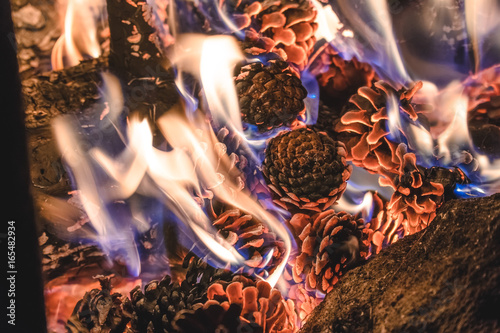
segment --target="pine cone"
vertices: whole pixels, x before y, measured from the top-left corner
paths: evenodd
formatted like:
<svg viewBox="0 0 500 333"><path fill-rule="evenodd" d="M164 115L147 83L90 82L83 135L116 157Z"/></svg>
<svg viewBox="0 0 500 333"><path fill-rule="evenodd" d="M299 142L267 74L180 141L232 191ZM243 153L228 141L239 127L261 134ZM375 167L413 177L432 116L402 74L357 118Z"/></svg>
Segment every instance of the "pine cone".
<svg viewBox="0 0 500 333"><path fill-rule="evenodd" d="M224 127L217 131L217 139L220 142L216 143L215 151L227 154L231 162L231 166L229 170L230 174L236 179L239 177L242 189L246 187L252 194L256 195L260 193L267 192L265 182L257 171L260 163L248 146L242 144L243 139L241 135L231 132L225 127Z"/></svg>
<svg viewBox="0 0 500 333"><path fill-rule="evenodd" d="M184 311L178 314L174 325L181 328L179 332L193 332L195 328L209 327L226 328L227 332L236 333L238 329L249 328L256 329L250 332L297 332L295 309L291 300L285 301L279 291L273 288L266 282L261 280L254 285L246 286L239 282L234 282L226 286L215 283L207 289L208 301L202 304L198 304L195 311ZM200 332L214 332L215 330L202 330ZM211 313L216 316L210 318L206 317ZM239 317L240 321L235 320L234 316Z"/></svg>
<svg viewBox="0 0 500 333"><path fill-rule="evenodd" d="M165 330L169 332L174 332L172 324L177 313L185 309L192 309L195 304L206 302L207 298L207 291L210 285L216 283L228 284L235 279L247 281L252 281L245 277L233 274L231 271L222 269L215 269L201 259L196 257L193 253L189 253L184 260L184 265L187 269L186 277L181 283L172 280L170 276L166 275L161 281L154 280L150 282L144 287L144 291L138 286L130 292L131 303L133 308L133 314L130 327L128 333L157 332L162 332Z"/></svg>
<svg viewBox="0 0 500 333"><path fill-rule="evenodd" d="M195 310L183 310L178 313L174 321L175 332L182 333L190 333L194 332L205 333L223 332L228 333L250 332L263 333L263 327L255 323L250 323L244 322L240 319L241 311L241 307L235 304L231 305L227 309L218 304L207 304L207 307L200 307Z"/></svg>
<svg viewBox="0 0 500 333"><path fill-rule="evenodd" d="M311 73L316 76L320 89L320 98L325 103L336 110L340 111L352 95L360 88L364 86L371 87L376 78L376 74L374 70L369 64L360 62L355 57L348 61L344 60L331 45L327 45L318 57L313 60L309 66Z"/></svg>
<svg viewBox="0 0 500 333"><path fill-rule="evenodd" d="M352 264L358 260L368 257L372 231L364 226L364 221L344 212L335 213L332 209L311 216L311 223L306 224L299 236L300 244L300 255L296 257L292 272L294 281L298 283L304 281L307 289L316 289L323 293L328 293Z"/></svg>
<svg viewBox="0 0 500 333"><path fill-rule="evenodd" d="M426 228L436 215L436 209L440 207L446 199L454 197L453 191L454 191L456 184L465 184L470 181L458 167L451 170L440 167L425 168L417 165L415 153L406 153L406 148L404 144L400 144L397 150L397 154L401 162L399 170L399 175L393 179L392 186L395 190L388 205L388 210L390 218L396 222L393 228L395 232L399 226L403 226L403 236L410 235Z"/></svg>
<svg viewBox="0 0 500 333"><path fill-rule="evenodd" d="M389 140L388 123L388 116L386 106L392 95L398 99L400 113L414 121L419 118L419 113L427 106L411 104L411 100L416 91L422 87L422 82L418 82L409 90L402 89L397 91L386 82L377 81L373 88L363 87L358 89L358 93L351 97L348 104L342 113L341 120L335 128L336 132L343 133L348 154L348 160L352 160L353 164L364 168L372 173L385 174L391 173L396 175L399 165L399 161L395 153L398 144Z"/></svg>
<svg viewBox="0 0 500 333"><path fill-rule="evenodd" d="M304 115L305 111L305 105L303 100L307 97L307 92L297 74L283 60L270 60L267 66L259 62L244 66L235 80L236 88L238 94L241 111L242 120L250 124L256 125L260 131L264 131L285 125L289 125L299 116Z"/></svg>
<svg viewBox="0 0 500 333"><path fill-rule="evenodd" d="M263 37L272 39L274 46L268 50L275 52L276 49L283 49L287 57L287 61L296 65L301 69L305 67L307 63L308 57L312 52L316 39L314 34L318 26L315 20L317 14L313 4L310 0L284 0L280 1L266 0L233 0L228 2L228 10L233 16L238 28L252 31L253 34L259 33Z"/></svg>
<svg viewBox="0 0 500 333"><path fill-rule="evenodd" d="M473 141L479 151L487 155L500 155L500 148L497 144L500 139L500 66L497 65L481 72L476 75L469 78L463 83L464 89L464 94L469 97L468 113L469 131Z"/></svg>
<svg viewBox="0 0 500 333"><path fill-rule="evenodd" d="M66 325L66 330L69 332L79 333L90 332L107 332L122 333L132 316L132 307L129 299L118 293L111 294L111 283L110 278L102 276L98 276L101 285L101 289L94 289L89 292L86 292L84 296L76 305L71 316Z"/></svg>
<svg viewBox="0 0 500 333"><path fill-rule="evenodd" d="M388 201L376 193L373 193L372 214L372 218L365 226L373 231L371 246L371 253L377 254L386 246L396 241L399 237L399 230L395 221L393 221L388 210Z"/></svg>
<svg viewBox="0 0 500 333"><path fill-rule="evenodd" d="M320 99L318 110L318 115L316 123L312 127L318 130L325 132L332 138L339 141L343 141L343 138L338 134L340 133L335 132L335 128L340 121L340 117L341 113L326 105Z"/></svg>
<svg viewBox="0 0 500 333"><path fill-rule="evenodd" d="M215 218L213 222L214 227L219 230L216 236L223 239L233 246L246 258L245 264L253 269L253 273L260 275L271 274L283 258L285 253L284 242L276 237L276 234L270 231L266 225L252 216L236 208L230 208L215 202L214 207ZM272 259L268 260L269 253L272 253Z"/></svg>
<svg viewBox="0 0 500 333"><path fill-rule="evenodd" d="M284 132L270 140L265 152L265 159L263 165L263 174L276 199L275 203L289 210L302 209L306 210L319 211L329 207L337 201L345 190L347 181L353 168L346 163L346 152L344 143L335 141L325 133L309 128L301 128L296 130Z"/></svg>
<svg viewBox="0 0 500 333"><path fill-rule="evenodd" d="M295 304L295 308L301 323L303 326L307 321L313 310L321 303L324 298L322 294L315 292L306 290L304 283L291 285L288 294L288 298L292 300Z"/></svg>

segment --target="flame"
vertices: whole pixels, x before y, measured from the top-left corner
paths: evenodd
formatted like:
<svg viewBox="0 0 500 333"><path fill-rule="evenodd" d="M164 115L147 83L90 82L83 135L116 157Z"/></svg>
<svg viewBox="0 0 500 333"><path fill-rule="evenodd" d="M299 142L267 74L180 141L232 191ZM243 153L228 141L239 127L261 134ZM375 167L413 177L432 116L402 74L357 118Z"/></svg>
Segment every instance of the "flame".
<svg viewBox="0 0 500 333"><path fill-rule="evenodd" d="M318 29L316 35L318 40L322 38L329 42L342 54L345 59L350 59L355 56L359 61L373 64L377 68L379 75L397 86L407 86L412 80L406 70L397 42L392 29L392 22L387 1L383 0L369 0L363 3L359 1L343 0L335 2L353 30L346 28L337 15L332 9L330 5L324 6L314 0L315 6L318 12Z"/></svg>
<svg viewBox="0 0 500 333"><path fill-rule="evenodd" d="M121 229L119 224L115 223L109 210L106 204L110 202L103 196L100 185L95 174L96 171L93 166L89 154L85 150L82 144L74 133L75 126L68 117L59 117L54 120L53 125L55 136L57 142L63 158L71 169L76 185L79 191L82 205L98 235L97 239L106 253L113 253L117 247L121 256L123 256L132 276L138 276L140 272L140 261L132 232L128 230Z"/></svg>
<svg viewBox="0 0 500 333"><path fill-rule="evenodd" d="M226 265L245 266L245 258L226 241L215 238L216 231L205 211L204 202L215 198L251 214L266 225L285 243L286 253L284 259L267 279L271 285L275 285L287 261L291 247L291 241L284 225L243 189L242 180L233 173L234 163L226 153L224 145L219 143L210 123L204 113L192 109L194 97L189 95L185 102L180 102L157 119L156 124L171 149L164 151L153 146L153 136L147 120L134 115L129 116L127 126L124 131L114 125L125 146L119 155L109 155L113 147L107 147L108 141L102 140L102 145L85 150L83 143L75 133L75 125L67 117L60 117L54 123L56 138L64 159L70 168L87 214L105 251L117 251L126 258L131 273L136 276L140 273L140 263L134 241L133 228L144 228L144 220L139 212L133 211L127 216L116 216L109 207L118 202L132 204L137 193L160 201L192 231L193 242L201 241L211 253ZM229 37L202 37L190 35L180 36L177 45L177 57L173 57L172 63L178 66L179 73L189 68L190 73L199 78L203 88L203 96L213 121L243 136L239 108L232 75L233 66L243 59L235 40ZM119 87L110 87L119 83L113 76L105 75L107 98L119 99L118 103L108 105L109 109L105 115L111 122L115 122L123 105ZM180 87L180 91L187 95L189 90ZM262 256L270 259L271 252Z"/></svg>
<svg viewBox="0 0 500 333"><path fill-rule="evenodd" d="M500 24L497 19L500 9L497 1L493 0L465 0L465 21L470 40L472 45L472 49L474 54L475 68L475 72L477 72L481 69L481 65L483 60L483 43L490 33L498 29Z"/></svg>
<svg viewBox="0 0 500 333"><path fill-rule="evenodd" d="M242 127L239 107L232 74L235 65L244 59L234 38L227 36L204 37L197 35L184 35L179 39L172 57L172 63L177 66L180 71L188 71L201 79L203 91L203 96L206 100L211 115L217 126L224 126L245 138ZM286 252L285 259L267 280L273 287L278 280L285 265L290 252L291 242L288 233L282 224L247 194L239 189L239 182L237 181L228 187L218 185L212 189L215 196L232 205L246 212L250 212L259 220L267 224L285 243ZM168 141L174 140L180 140L184 131L172 135L179 127L167 130L166 126L171 126L170 122L159 122L165 126L162 130ZM214 165L213 160L205 169L204 179L208 182L218 179L217 172L210 167ZM215 133L210 129L205 127L205 135L213 137ZM224 177L227 183L230 179L226 170ZM193 66L193 61L200 66ZM217 160L217 165L222 164ZM213 144L207 146L213 148ZM171 136L169 140L168 132Z"/></svg>
<svg viewBox="0 0 500 333"><path fill-rule="evenodd" d="M82 60L89 57L96 58L101 55L101 48L98 39L97 29L99 21L105 19L105 8L106 4L104 0L68 0L64 17L63 33L54 45L51 56L52 69L57 70L77 65Z"/></svg>

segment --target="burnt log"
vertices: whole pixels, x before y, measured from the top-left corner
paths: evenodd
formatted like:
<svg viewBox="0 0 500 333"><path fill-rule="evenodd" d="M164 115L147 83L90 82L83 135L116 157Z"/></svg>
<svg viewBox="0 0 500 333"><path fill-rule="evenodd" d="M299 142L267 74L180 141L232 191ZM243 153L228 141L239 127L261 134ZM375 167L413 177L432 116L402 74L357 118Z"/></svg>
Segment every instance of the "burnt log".
<svg viewBox="0 0 500 333"><path fill-rule="evenodd" d="M500 193L489 197L449 201L440 208L436 218L427 229L405 238L390 246L364 265L348 272L313 312L301 332L489 332L498 332L500 328L500 318L497 313L500 308Z"/></svg>

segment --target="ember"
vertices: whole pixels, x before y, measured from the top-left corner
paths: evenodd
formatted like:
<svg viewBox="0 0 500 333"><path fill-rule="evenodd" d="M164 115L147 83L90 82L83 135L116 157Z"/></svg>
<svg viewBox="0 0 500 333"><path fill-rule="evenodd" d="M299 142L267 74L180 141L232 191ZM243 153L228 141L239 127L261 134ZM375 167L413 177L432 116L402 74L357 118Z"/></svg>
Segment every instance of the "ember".
<svg viewBox="0 0 500 333"><path fill-rule="evenodd" d="M60 32L52 39L51 72L24 80L23 87L35 199L42 230L40 238L49 330L53 332L298 332L327 293L333 294L345 275L403 238L428 229L444 204L451 199L490 195L500 192L500 149L500 57L490 50L498 50L498 24L489 19L500 11L491 1L465 1L463 8L450 5L449 14L456 21L461 9L465 18L450 27L439 19L413 18L412 9L441 8L440 1L424 1L419 5L372 0L343 1L287 0L166 1L68 0L61 13ZM440 45L437 36L449 29L463 29L464 38L446 39L454 54L443 67L443 78L430 73L432 47L427 58L414 50L407 25L398 32L392 24L411 17L419 33L425 24L442 29L425 37ZM43 16L34 5L16 4L13 14L19 36L55 25L51 16ZM19 55L22 71L32 54L21 44ZM477 24L483 16L487 18L484 30ZM459 56L468 51L467 67Z"/></svg>

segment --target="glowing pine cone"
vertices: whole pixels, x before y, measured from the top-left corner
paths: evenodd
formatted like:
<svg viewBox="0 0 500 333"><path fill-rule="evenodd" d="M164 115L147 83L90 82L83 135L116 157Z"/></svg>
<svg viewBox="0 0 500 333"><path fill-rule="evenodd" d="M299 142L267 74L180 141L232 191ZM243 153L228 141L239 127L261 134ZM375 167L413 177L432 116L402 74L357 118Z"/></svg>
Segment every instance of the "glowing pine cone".
<svg viewBox="0 0 500 333"><path fill-rule="evenodd" d="M300 255L296 257L292 272L294 281L298 283L304 281L307 289L316 289L323 293L329 292L347 270L349 265L360 259L368 257L372 231L364 226L364 220L355 217L345 212L336 213L332 209L312 216L311 223L306 224L299 236L300 243Z"/></svg>
<svg viewBox="0 0 500 333"><path fill-rule="evenodd" d="M376 74L373 68L369 64L360 62L355 57L348 61L344 60L332 46L328 44L318 57L313 60L309 67L312 74L316 76L320 89L320 97L323 102L337 110L341 110L353 94L361 87L366 86L371 87L373 82L376 78Z"/></svg>
<svg viewBox="0 0 500 333"><path fill-rule="evenodd" d="M365 226L373 231L371 245L371 253L377 254L381 251L383 247L394 242L398 239L399 231L395 221L393 221L388 210L388 201L382 197L375 191L372 196L373 201L372 206L372 218Z"/></svg>
<svg viewBox="0 0 500 333"><path fill-rule="evenodd" d="M296 130L284 132L270 140L265 152L265 159L263 165L263 173L268 185L274 193L276 203L286 209L291 210L302 209L306 210L319 211L329 207L339 199L345 190L346 182L349 178L353 167L347 164L345 145L341 142L335 141L325 133L309 128L301 128Z"/></svg>
<svg viewBox="0 0 500 333"><path fill-rule="evenodd" d="M261 275L268 273L272 273L276 267L283 259L285 251L283 240L278 239L275 233L271 232L266 225L252 216L236 208L229 209L216 203L214 207L215 218L213 222L214 227L218 229L217 236L223 239L233 246L246 258L245 264L254 269L254 273ZM272 252L272 259L267 258Z"/></svg>
<svg viewBox="0 0 500 333"><path fill-rule="evenodd" d="M290 299L295 303L295 308L301 323L301 325L305 324L313 310L322 302L323 298L323 294L318 293L311 291L307 291L303 283L299 284L294 284L289 288L288 297Z"/></svg>
<svg viewBox="0 0 500 333"><path fill-rule="evenodd" d="M232 13L237 26L241 29L250 30L260 34L263 37L269 38L274 42L273 48L269 50L275 52L275 49L283 49L287 56L286 60L302 68L307 64L308 57L312 52L316 39L314 34L318 26L315 20L317 13L311 0L285 0L279 1L257 0L232 0L228 2L228 10Z"/></svg>
<svg viewBox="0 0 500 333"><path fill-rule="evenodd" d="M89 292L86 292L84 296L76 305L71 316L66 325L67 332L75 333L84 332L123 332L132 317L132 306L128 298L118 293L111 293L111 282L109 277L98 276L101 285L101 289L94 289Z"/></svg>
<svg viewBox="0 0 500 333"><path fill-rule="evenodd" d="M463 82L464 90L463 94L469 97L468 115L469 131L473 141L480 152L489 155L500 155L500 150L497 143L500 139L500 66L497 65L481 72Z"/></svg>
<svg viewBox="0 0 500 333"><path fill-rule="evenodd" d="M395 223L393 228L395 233L398 226L402 225L404 236L415 233L426 228L436 215L436 209L442 205L446 198L452 197L456 184L464 184L470 182L464 173L457 167L452 170L440 167L425 168L417 165L415 153L406 153L406 148L404 144L400 144L397 150L401 163L399 170L399 175L392 180L392 185L395 190L387 207L390 216ZM387 236L391 238L390 232Z"/></svg>
<svg viewBox="0 0 500 333"><path fill-rule="evenodd" d="M401 115L416 121L419 117L419 112L423 110L425 106L411 104L412 96L422 87L422 82L418 82L409 90L402 89L397 91L386 82L377 81L373 88L363 87L359 89L357 93L350 98L349 103L342 112L341 121L337 124L335 131L344 134L348 155L348 160L352 160L353 164L364 168L372 173L385 174L389 173L396 174L399 166L399 161L396 155L397 143L390 141L388 127L388 115L386 107L392 97L399 105L399 111Z"/></svg>
<svg viewBox="0 0 500 333"><path fill-rule="evenodd" d="M261 132L272 128L290 124L297 119L298 116L304 115L305 111L304 99L307 95L307 91L303 86L297 74L289 67L287 63L281 60L270 60L267 66L259 62L244 66L235 80L241 112L242 120L250 124L256 125Z"/></svg>
<svg viewBox="0 0 500 333"><path fill-rule="evenodd" d="M195 307L195 311L183 311L178 314L174 324L180 332L215 332L217 328L224 332L244 332L248 329L253 329L247 332L277 333L282 332L297 332L296 319L293 301L285 301L279 291L272 288L267 282L260 280L253 286L245 286L239 282L234 282L226 286L216 283L210 286L207 291L208 301Z"/></svg>

